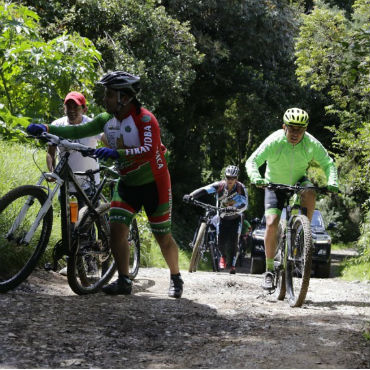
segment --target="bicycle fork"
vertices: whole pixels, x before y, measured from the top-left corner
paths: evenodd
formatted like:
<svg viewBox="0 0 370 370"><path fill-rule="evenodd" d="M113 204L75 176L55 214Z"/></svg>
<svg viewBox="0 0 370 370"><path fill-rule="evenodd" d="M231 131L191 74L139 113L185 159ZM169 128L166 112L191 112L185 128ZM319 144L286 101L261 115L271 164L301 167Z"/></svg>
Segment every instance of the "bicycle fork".
<svg viewBox="0 0 370 370"><path fill-rule="evenodd" d="M52 203L52 200L55 194L59 189L60 185L58 181L53 191L48 194L48 197L42 206L37 215L35 220L26 234L22 239L17 242L20 244L24 243L24 244L28 245L40 223L43 218L49 209ZM29 209L34 203L34 197L29 196L26 201L13 224L6 235L6 239L11 240L15 231L23 221ZM44 178L44 175L42 175L36 185L40 186Z"/></svg>

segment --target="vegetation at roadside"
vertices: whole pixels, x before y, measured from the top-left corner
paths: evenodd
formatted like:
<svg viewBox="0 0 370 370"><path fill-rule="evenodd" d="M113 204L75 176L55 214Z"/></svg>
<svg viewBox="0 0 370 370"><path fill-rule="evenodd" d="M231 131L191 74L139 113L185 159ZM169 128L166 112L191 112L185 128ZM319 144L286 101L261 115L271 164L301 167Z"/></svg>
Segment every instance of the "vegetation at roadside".
<svg viewBox="0 0 370 370"><path fill-rule="evenodd" d="M35 148L27 144L13 143L8 143L4 141L0 141L0 178L9 180L0 182L0 197L17 186L36 183L40 176L40 169L46 171L45 149ZM137 219L140 232L141 248L141 264L145 267L167 267L164 260L159 247L151 233L145 214L139 214ZM52 258L52 251L55 244L61 237L60 206L57 197L54 197L53 205L54 215L53 227L50 239L45 253L40 262L40 266L43 266L45 262L51 262ZM180 250L179 263L181 269L187 269L189 262L189 251ZM43 185L47 186L46 181ZM16 167L13 163L17 163Z"/></svg>

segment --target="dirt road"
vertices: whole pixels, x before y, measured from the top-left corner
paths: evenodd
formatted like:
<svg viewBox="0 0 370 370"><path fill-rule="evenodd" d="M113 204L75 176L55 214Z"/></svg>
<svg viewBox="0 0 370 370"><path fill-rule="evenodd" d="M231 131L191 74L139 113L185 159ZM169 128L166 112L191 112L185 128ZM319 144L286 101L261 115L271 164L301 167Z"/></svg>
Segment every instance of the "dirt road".
<svg viewBox="0 0 370 370"><path fill-rule="evenodd" d="M312 279L306 303L302 308L290 308L286 301L280 302L264 294L260 287L262 276L243 273L236 274L199 272L193 273L182 272L185 283L184 296L181 300L168 299L167 294L169 274L167 270L141 268L135 284L133 296L108 297L102 293L90 296L76 296L69 288L65 278L53 272L36 271L29 280L15 291L0 295L0 368L202 368L370 368L370 343L364 339L363 332L370 332L370 283L344 282L337 278L323 279Z"/></svg>

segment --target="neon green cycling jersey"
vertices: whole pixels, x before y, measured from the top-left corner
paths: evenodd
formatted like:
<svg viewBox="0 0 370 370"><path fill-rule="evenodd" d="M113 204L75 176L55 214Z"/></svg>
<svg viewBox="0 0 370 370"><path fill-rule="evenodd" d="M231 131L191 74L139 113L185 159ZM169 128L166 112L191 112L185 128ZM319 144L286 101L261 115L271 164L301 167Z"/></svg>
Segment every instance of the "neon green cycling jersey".
<svg viewBox="0 0 370 370"><path fill-rule="evenodd" d="M324 171L327 177L328 185L338 186L337 170L332 158L328 154L326 150L321 143L310 134L305 132L303 138L298 144L294 145L288 142L284 130L281 129L268 136L256 150L252 154L248 159L246 163L246 170L252 182L262 178L258 168L266 162L267 164L265 174L265 178L268 182L292 185L296 184L298 180L305 176L310 162L313 160L317 161Z"/></svg>

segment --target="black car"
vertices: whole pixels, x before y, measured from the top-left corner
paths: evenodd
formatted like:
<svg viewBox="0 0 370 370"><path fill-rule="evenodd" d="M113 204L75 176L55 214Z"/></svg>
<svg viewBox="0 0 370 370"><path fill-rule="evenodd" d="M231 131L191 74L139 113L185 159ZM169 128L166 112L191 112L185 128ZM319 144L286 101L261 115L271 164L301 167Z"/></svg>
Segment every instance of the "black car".
<svg viewBox="0 0 370 370"><path fill-rule="evenodd" d="M319 210L315 210L313 216L311 224L311 229L314 246L314 251L312 260L313 262L312 267L314 277L327 278L330 276L331 260L331 237L327 232L324 225L323 218ZM251 264L250 271L253 274L262 274L265 270L265 258L264 237L266 226L264 215L254 230L252 234ZM328 229L334 228L334 224L330 223ZM284 217L285 208L283 211L282 218Z"/></svg>

